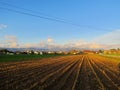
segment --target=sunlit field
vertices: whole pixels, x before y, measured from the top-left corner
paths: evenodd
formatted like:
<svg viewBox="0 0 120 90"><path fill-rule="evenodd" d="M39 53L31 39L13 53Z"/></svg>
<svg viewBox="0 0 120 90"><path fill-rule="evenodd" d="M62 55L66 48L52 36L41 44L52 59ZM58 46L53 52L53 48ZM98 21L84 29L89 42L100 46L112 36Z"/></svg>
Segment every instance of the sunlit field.
<svg viewBox="0 0 120 90"><path fill-rule="evenodd" d="M109 57L113 58L112 57L116 58L120 58L120 54L103 54L103 56Z"/></svg>
<svg viewBox="0 0 120 90"><path fill-rule="evenodd" d="M51 58L47 58L39 60L33 60L29 61L1 63L0 66L0 90L6 90L8 89L15 90L59 90L57 89L62 90L120 90L120 59L118 60L117 58L117 60L113 58L111 59L107 57L93 54L85 54L81 55L75 55L63 56Z"/></svg>

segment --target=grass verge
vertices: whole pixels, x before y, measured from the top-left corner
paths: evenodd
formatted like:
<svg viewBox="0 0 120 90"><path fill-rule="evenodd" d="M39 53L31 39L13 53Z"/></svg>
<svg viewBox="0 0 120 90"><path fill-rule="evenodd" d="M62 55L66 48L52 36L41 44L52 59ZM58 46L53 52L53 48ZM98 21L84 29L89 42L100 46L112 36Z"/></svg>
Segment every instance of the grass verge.
<svg viewBox="0 0 120 90"><path fill-rule="evenodd" d="M0 55L0 62L7 62L18 61L29 60L33 60L36 59L34 60L39 59L51 57L62 56L64 55L61 54L50 54L36 55L27 55L21 54L19 55Z"/></svg>

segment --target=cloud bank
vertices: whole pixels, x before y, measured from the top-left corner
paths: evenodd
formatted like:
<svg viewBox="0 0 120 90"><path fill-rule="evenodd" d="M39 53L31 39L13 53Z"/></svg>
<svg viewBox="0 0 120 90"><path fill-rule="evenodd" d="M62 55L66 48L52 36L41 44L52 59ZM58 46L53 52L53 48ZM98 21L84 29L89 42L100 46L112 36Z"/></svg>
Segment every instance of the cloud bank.
<svg viewBox="0 0 120 90"><path fill-rule="evenodd" d="M5 35L1 41L0 39L1 44L0 42L0 47L11 48L16 48L20 45L18 45L18 40L16 36L10 35Z"/></svg>
<svg viewBox="0 0 120 90"><path fill-rule="evenodd" d="M37 43L30 43L20 44L20 41L18 44L18 40L16 36L8 35L7 34L4 38L4 44L3 46L1 42L0 46L6 47L19 48L17 47L22 48L39 48L53 50L63 50L78 49L107 49L116 48L120 48L120 30L115 30L113 31L108 33L94 39L90 41L89 41L82 39L78 40L74 40L66 41L67 42L63 44L59 44L58 41L57 41L52 38L48 38L47 40L43 40Z"/></svg>
<svg viewBox="0 0 120 90"><path fill-rule="evenodd" d="M103 44L120 44L120 30L116 30L111 32L110 32L101 36L96 38L96 39L93 40L93 42L95 42Z"/></svg>

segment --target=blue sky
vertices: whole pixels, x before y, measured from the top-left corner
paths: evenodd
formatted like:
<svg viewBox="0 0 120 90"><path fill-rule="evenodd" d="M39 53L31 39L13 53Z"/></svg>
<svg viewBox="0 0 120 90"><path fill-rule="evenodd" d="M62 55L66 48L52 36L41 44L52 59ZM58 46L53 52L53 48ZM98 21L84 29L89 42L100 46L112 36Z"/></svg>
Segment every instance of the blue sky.
<svg viewBox="0 0 120 90"><path fill-rule="evenodd" d="M51 17L51 16L56 17L70 21L75 24L79 25L79 27L68 23L63 23L39 18L31 16L19 14L14 12L7 11L2 9L0 9L0 30L1 44L0 42L1 47L5 47L4 43L9 43L11 44L7 46L12 46L13 42L14 43L13 47L17 47L17 44L19 44L19 47L23 47L27 45L30 46L36 46L41 45L38 43L45 42L45 44L52 44L52 46L56 45L60 47L65 46L69 43L75 44L73 43L80 43L80 46L83 42L88 44L85 44L89 46L91 42L96 44L100 43L101 44L101 42L95 42L98 37L99 39L97 40L106 40L106 42L102 43L104 46L108 44L107 41L111 41L109 39L109 38L113 38L114 35L115 37L116 38L112 39L112 43L109 43L109 47L114 44L115 46L117 43L117 47L120 47L120 45L119 40L120 36L118 33L120 33L120 4L119 6L120 2L119 0L71 0L34 0L23 0L25 1L17 0L0 0L4 2L24 8L33 10L34 11L40 12L41 13L36 13L30 12L3 4L0 2L0 7L2 7L21 11L30 13L35 14L46 17L48 16ZM119 41L116 41L114 39L117 39ZM9 39L14 39L12 40L7 40ZM117 32L117 36L116 36L116 32ZM112 35L108 35L111 34L112 32Z"/></svg>

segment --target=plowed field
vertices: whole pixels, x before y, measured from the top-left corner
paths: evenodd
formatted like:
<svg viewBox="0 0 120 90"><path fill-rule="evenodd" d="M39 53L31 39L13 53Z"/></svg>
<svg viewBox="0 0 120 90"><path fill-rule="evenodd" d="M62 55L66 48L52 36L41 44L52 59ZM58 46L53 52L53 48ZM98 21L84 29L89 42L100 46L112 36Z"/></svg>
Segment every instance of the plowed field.
<svg viewBox="0 0 120 90"><path fill-rule="evenodd" d="M0 90L120 90L120 73L119 66L118 66L120 62L119 60L113 59L108 58L96 55L89 54L87 55L80 55L64 56L52 58L45 59L39 60L33 61L35 60L30 61L14 62L4 63L0 63Z"/></svg>

